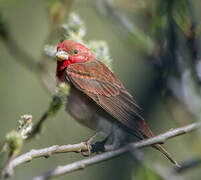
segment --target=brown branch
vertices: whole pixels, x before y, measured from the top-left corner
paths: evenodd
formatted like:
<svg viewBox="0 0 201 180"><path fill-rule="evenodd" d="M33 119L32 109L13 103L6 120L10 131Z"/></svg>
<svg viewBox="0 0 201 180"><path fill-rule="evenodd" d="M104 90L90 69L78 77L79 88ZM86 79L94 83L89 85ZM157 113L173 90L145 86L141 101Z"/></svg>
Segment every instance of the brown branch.
<svg viewBox="0 0 201 180"><path fill-rule="evenodd" d="M122 155L127 152L130 151L130 148L137 149L135 148L140 148L152 145L154 144L163 143L168 139L190 132L199 128L200 128L201 124L201 123L195 123L175 129L170 130L165 133L159 135L152 138L135 143L132 143L127 146L122 147L116 150L108 152L92 157L69 164L63 166L59 166L54 169L47 172L40 176L33 178L33 180L45 180L59 176L70 173L74 171L82 169L88 166L108 160L118 156Z"/></svg>
<svg viewBox="0 0 201 180"><path fill-rule="evenodd" d="M31 139L37 135L41 132L42 126L47 119L49 117L56 114L61 107L62 105L66 103L66 97L68 96L69 92L69 85L66 83L61 83L58 88L56 92L52 97L52 99L47 110L46 110L37 123L36 123L28 137L27 136L26 140L30 140Z"/></svg>
<svg viewBox="0 0 201 180"><path fill-rule="evenodd" d="M176 173L173 173L171 168L165 167L163 166L159 163L155 163L151 165L152 166L148 168L155 170L154 171L164 180L184 180L184 178L180 175Z"/></svg>
<svg viewBox="0 0 201 180"><path fill-rule="evenodd" d="M112 0L104 0L94 1L92 0L92 2L99 13L108 20L110 20L111 23L116 24L116 27L120 29L126 36L131 35L129 36L133 38L129 38L140 47L139 46L143 47L143 52L148 54L152 53L154 48L154 44L153 40L136 26L115 4L116 3Z"/></svg>
<svg viewBox="0 0 201 180"><path fill-rule="evenodd" d="M37 73L40 71L40 64L32 57L28 54L21 48L19 46L16 42L11 36L8 30L7 31L7 35L3 38L2 39L6 47L6 49L10 54L13 58L15 60L20 63L20 64L24 66L32 72Z"/></svg>
<svg viewBox="0 0 201 180"><path fill-rule="evenodd" d="M44 180L48 179L65 174L81 169L85 168L87 166L95 164L121 155L125 153L131 149L140 148L147 146L148 146L159 143L164 143L167 139L190 132L199 128L200 128L201 124L201 123L195 123L175 129L170 130L166 132L152 138L135 143L131 143L126 146L120 148L116 150L111 151L98 155L79 161L63 166L59 166L56 168L44 174L33 179L34 180ZM6 170L7 174L11 174L14 168L19 165L25 162L31 161L32 159L42 157L48 157L53 154L57 153L76 152L86 151L88 149L87 148L86 144L82 142L82 143L71 145L67 145L59 146L57 145L46 148L36 150L32 150L29 152L21 155L12 160L9 165L8 165Z"/></svg>
<svg viewBox="0 0 201 180"><path fill-rule="evenodd" d="M46 157L46 158L53 154L59 153L76 152L78 153L82 151L86 151L87 150L87 146L86 143L82 142L78 144L68 145L60 145L62 146L54 145L46 148L40 149L35 149L31 150L28 152L17 157L10 162L5 171L5 172L7 176L12 175L13 171L14 168L19 165L26 162L29 162L33 159L42 157Z"/></svg>
<svg viewBox="0 0 201 180"><path fill-rule="evenodd" d="M4 143L0 152L0 155L8 150L8 146L10 151L9 153L7 161L4 166L0 176L0 178L2 177L6 177L7 175L6 170L10 163L18 154L22 146L24 141L23 141L26 137L29 132L29 131L26 129L31 128L32 124L32 116L28 115L23 115L25 116L21 116L21 119L19 123L18 131L11 131L7 134L6 139Z"/></svg>
<svg viewBox="0 0 201 180"><path fill-rule="evenodd" d="M201 158L199 157L195 157L188 159L189 160L183 162L181 165L181 167L175 167L172 172L172 174L179 174L183 173L188 170L192 168L193 168L197 167L201 165Z"/></svg>

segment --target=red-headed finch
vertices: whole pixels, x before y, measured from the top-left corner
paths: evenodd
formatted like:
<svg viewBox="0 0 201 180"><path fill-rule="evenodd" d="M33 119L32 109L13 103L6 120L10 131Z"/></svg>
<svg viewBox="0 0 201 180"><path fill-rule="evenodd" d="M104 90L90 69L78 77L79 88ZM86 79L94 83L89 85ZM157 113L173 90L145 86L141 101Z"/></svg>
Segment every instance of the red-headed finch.
<svg viewBox="0 0 201 180"><path fill-rule="evenodd" d="M119 79L100 61L96 59L93 53L83 45L72 40L65 40L58 45L56 54L57 60L57 64L56 75L59 83L62 82L70 83L70 94L69 94L66 108L67 112L76 120L86 126L98 132L101 131L108 135L112 135L113 144L119 145L126 142L129 135L133 135L142 140L154 136L152 132L145 122L143 118L140 114L140 109L130 93L126 89ZM178 165L175 159L166 151L162 145L158 144L152 146L159 150L172 162L177 165Z"/></svg>

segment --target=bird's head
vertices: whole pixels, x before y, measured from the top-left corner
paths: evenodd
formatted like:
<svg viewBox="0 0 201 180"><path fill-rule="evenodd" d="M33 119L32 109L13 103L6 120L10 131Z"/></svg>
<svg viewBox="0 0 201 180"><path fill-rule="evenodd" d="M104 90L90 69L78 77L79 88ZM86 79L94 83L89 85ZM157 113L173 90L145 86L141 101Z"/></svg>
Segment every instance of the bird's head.
<svg viewBox="0 0 201 180"><path fill-rule="evenodd" d="M87 48L83 45L72 40L65 40L59 44L57 48L56 56L57 60L57 70L59 70L61 71L67 67L68 65L76 63L82 63L90 61L95 59L94 54Z"/></svg>

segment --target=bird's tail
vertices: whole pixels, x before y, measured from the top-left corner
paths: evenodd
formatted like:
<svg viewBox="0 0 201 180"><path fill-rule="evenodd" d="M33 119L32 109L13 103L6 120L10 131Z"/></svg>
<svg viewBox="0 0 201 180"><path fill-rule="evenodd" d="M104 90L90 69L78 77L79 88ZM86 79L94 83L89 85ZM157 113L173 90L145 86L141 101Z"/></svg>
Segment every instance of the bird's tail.
<svg viewBox="0 0 201 180"><path fill-rule="evenodd" d="M148 138L153 137L155 136L148 126L144 120L141 120L139 124L139 128L141 135L142 133L143 138ZM165 148L160 144L156 144L151 147L153 147L161 152L174 164L179 167L181 166L177 163L177 162Z"/></svg>
<svg viewBox="0 0 201 180"><path fill-rule="evenodd" d="M180 165L178 163L171 155L161 144L156 144L154 145L153 146L153 147L161 152L174 164L178 167L180 167Z"/></svg>

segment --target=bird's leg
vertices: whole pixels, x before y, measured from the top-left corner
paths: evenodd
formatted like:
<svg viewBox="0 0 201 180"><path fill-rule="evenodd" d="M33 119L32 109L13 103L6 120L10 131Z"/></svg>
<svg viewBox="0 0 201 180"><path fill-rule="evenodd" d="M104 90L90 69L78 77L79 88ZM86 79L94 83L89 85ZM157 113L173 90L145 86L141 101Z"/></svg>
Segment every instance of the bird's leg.
<svg viewBox="0 0 201 180"><path fill-rule="evenodd" d="M87 150L89 151L85 152L81 152L82 155L85 156L90 156L91 154L91 143L95 137L96 137L98 133L96 132L91 136L90 136L88 140L85 142L87 146Z"/></svg>
<svg viewBox="0 0 201 180"><path fill-rule="evenodd" d="M92 144L91 145L91 152L94 153L100 153L105 151L105 145L109 138L110 138L111 134L110 134L102 141L97 141L96 143Z"/></svg>

